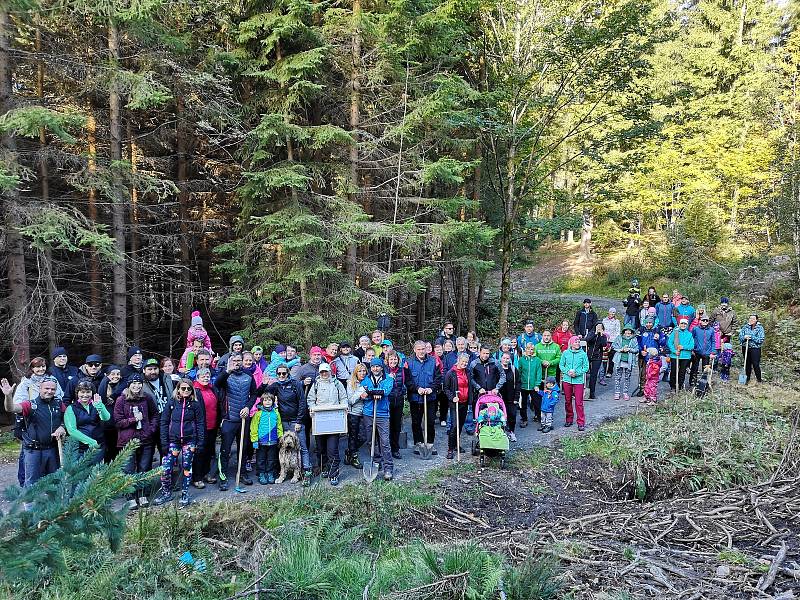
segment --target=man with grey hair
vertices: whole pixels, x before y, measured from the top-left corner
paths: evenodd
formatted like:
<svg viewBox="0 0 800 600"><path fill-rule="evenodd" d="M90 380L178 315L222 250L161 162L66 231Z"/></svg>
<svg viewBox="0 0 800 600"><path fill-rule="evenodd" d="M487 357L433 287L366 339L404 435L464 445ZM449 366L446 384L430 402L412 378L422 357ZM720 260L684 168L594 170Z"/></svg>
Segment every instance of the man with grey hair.
<svg viewBox="0 0 800 600"><path fill-rule="evenodd" d="M409 392L409 399L412 422L412 431L415 448L413 454L420 455L420 446L426 441L423 432L423 417L425 413L425 402L427 405L427 421L424 425L427 429L427 445L432 448L435 437L435 422L437 398L437 394L442 385L442 375L433 356L426 354L426 343L418 339L413 345L414 355L408 359L408 378L406 385ZM430 453L437 454L435 449Z"/></svg>

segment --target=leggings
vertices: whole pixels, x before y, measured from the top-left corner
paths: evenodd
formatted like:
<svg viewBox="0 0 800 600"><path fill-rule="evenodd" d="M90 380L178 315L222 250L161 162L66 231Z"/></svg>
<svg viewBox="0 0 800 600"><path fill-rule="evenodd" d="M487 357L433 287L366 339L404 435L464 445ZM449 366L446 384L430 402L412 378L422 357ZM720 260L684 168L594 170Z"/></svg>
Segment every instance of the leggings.
<svg viewBox="0 0 800 600"><path fill-rule="evenodd" d="M163 470L161 474L161 481L162 487L166 492L171 492L173 487L172 476L172 470L175 465L180 463L180 468L182 469L181 482L181 488L183 492L187 492L192 476L192 466L196 449L195 444L181 444L171 442L165 455L162 460Z"/></svg>

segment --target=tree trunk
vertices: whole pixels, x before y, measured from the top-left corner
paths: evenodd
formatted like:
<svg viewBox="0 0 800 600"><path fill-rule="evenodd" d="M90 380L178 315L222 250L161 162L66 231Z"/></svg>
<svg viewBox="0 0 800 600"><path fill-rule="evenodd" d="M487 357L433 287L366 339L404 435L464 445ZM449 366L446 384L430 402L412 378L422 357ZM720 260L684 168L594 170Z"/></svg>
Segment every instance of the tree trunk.
<svg viewBox="0 0 800 600"><path fill-rule="evenodd" d="M140 285L139 268L140 241L138 231L138 190L134 184L130 189L131 204L130 209L131 230L130 235L130 250L131 308L132 340L136 345L140 345L141 341L142 294ZM132 174L137 172L137 147L134 141L131 120L127 119L128 154Z"/></svg>
<svg viewBox="0 0 800 600"><path fill-rule="evenodd" d="M502 235L502 248L500 302L498 320L498 333L501 338L507 334L509 325L508 321L512 291L511 273L512 261L513 238L515 227L514 219L516 210L516 166L515 162L516 148L513 141L509 144L506 168L506 174L507 178L505 196L503 200L504 205Z"/></svg>
<svg viewBox="0 0 800 600"><path fill-rule="evenodd" d="M591 241L593 225L593 218L588 208L584 208L582 216L583 221L579 250L579 261L584 262L589 262L592 258L591 245Z"/></svg>
<svg viewBox="0 0 800 600"><path fill-rule="evenodd" d="M177 115L176 140L178 157L177 176L180 231L181 231L181 241L180 239L182 284L184 295L181 312L184 329L188 330L191 323L192 301L192 283L190 266L189 229L189 208L190 198L188 176L189 158L184 99L181 90L176 91L176 111Z"/></svg>
<svg viewBox="0 0 800 600"><path fill-rule="evenodd" d="M5 223L4 232L4 247L9 289L8 304L12 356L11 369L13 377L19 378L26 372L30 358L29 321L26 286L24 246L18 230L19 191L15 188L3 193L4 201L2 211ZM10 41L12 34L8 7L5 3L0 10L0 114L5 114L14 107L12 84L12 65L10 53ZM0 135L0 147L8 159L10 169L14 173L17 147L13 134L7 132Z"/></svg>
<svg viewBox="0 0 800 600"><path fill-rule="evenodd" d="M101 308L102 304L101 299L102 278L99 257L97 251L92 248L89 252L89 257L88 273L90 289L90 306L92 310L92 314L97 316L100 321L105 321ZM91 103L87 103L87 166L90 176L96 172L96 123ZM89 220L94 224L99 224L97 205L97 192L95 188L89 188L87 196L87 212ZM92 349L94 353L100 354L102 347L100 340L101 331L97 330L93 336Z"/></svg>
<svg viewBox="0 0 800 600"><path fill-rule="evenodd" d="M474 272L471 268L468 272L467 283L467 330L475 330L476 324L477 303L476 284L476 277Z"/></svg>
<svg viewBox="0 0 800 600"><path fill-rule="evenodd" d="M353 0L352 8L353 28L351 43L351 58L352 62L350 84L351 89L349 126L353 140L349 150L350 184L353 190L350 194L350 201L354 204L358 203L357 196L359 185L358 173L359 159L359 136L358 129L360 125L361 67L361 50L362 46L361 31L361 0ZM350 243L347 248L346 255L345 270L355 283L357 277L357 249L355 243Z"/></svg>
<svg viewBox="0 0 800 600"><path fill-rule="evenodd" d="M127 339L126 306L126 257L125 218L126 206L125 189L118 171L122 158L122 119L121 114L122 100L118 85L112 81L109 96L110 160L117 163L112 169L112 197L111 201L112 223L112 233L118 255L112 267L112 325L113 359L118 364L125 364ZM118 26L111 20L108 27L108 47L111 60L114 68L118 67L120 55L120 43Z"/></svg>

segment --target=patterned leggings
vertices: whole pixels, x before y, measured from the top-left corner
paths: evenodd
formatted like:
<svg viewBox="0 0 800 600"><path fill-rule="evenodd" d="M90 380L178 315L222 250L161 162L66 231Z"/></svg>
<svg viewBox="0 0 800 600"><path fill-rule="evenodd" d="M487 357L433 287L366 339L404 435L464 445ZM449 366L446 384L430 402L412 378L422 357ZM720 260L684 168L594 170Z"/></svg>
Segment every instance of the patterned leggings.
<svg viewBox="0 0 800 600"><path fill-rule="evenodd" d="M172 469L177 463L180 456L182 472L181 485L182 491L188 491L189 484L191 480L192 472L192 467L196 446L193 444L185 444L181 446L176 443L170 443L169 448L162 460L163 471L161 475L161 480L162 488L168 492L172 492Z"/></svg>

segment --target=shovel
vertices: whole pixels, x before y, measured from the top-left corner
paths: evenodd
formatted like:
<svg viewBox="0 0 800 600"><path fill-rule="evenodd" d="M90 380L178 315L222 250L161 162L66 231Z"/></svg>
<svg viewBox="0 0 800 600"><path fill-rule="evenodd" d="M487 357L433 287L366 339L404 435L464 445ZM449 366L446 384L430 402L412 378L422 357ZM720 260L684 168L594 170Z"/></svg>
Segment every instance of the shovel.
<svg viewBox="0 0 800 600"><path fill-rule="evenodd" d="M455 417L453 425L456 427L456 438L457 446L456 450L457 454L457 462L460 462L460 424L460 419L458 398L458 394L456 392L455 399Z"/></svg>
<svg viewBox="0 0 800 600"><path fill-rule="evenodd" d="M60 466L62 468L64 467L63 446L62 436L58 436L60 437L56 437L57 446Z"/></svg>
<svg viewBox="0 0 800 600"><path fill-rule="evenodd" d="M240 486L240 478L243 465L242 466L243 450L246 419L242 419L241 424L238 450L237 474L236 479L235 492L242 494L248 491Z"/></svg>
<svg viewBox="0 0 800 600"><path fill-rule="evenodd" d="M373 398L373 407L372 430L371 445L369 461L362 466L362 475L367 483L372 483L376 478L380 467L374 463L374 456L376 437L376 419L377 405Z"/></svg>
<svg viewBox="0 0 800 600"><path fill-rule="evenodd" d="M428 417L427 400L428 394L423 394L423 436L424 444L420 451L420 458L424 460L430 460L432 455L432 448L428 444Z"/></svg>
<svg viewBox="0 0 800 600"><path fill-rule="evenodd" d="M739 375L738 380L738 384L745 385L747 381L746 373L746 369L747 359L749 348L749 340L746 340L744 359L744 362Z"/></svg>

